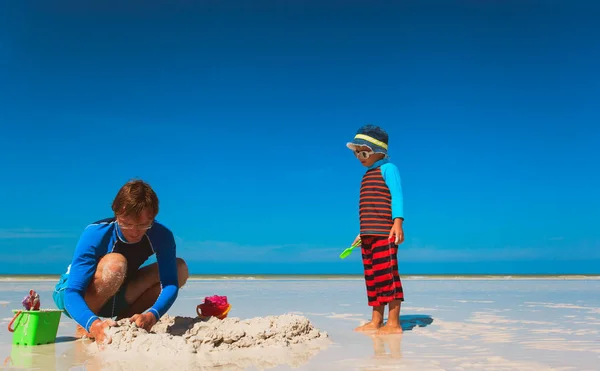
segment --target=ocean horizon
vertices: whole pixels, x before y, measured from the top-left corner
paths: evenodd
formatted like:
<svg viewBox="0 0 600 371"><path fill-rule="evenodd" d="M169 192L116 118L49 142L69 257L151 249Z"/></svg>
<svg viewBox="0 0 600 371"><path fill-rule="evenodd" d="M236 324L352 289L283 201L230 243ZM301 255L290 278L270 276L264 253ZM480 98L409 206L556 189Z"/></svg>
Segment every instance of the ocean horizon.
<svg viewBox="0 0 600 371"><path fill-rule="evenodd" d="M565 275L580 275L589 276L600 275L600 260L592 258L585 260L571 260L568 265L562 261L540 260L528 260L512 261L508 260L492 261L438 262L410 261L411 257L407 254L399 263L400 274L404 276L465 276L542 275L550 276ZM285 276L293 275L304 276L362 276L363 269L359 254L354 254L344 260L338 259L330 259L326 261L270 262L208 261L202 261L194 258L183 256L188 264L189 271L192 276ZM20 276L24 275L45 276L57 276L65 272L70 262L71 256L61 262L27 258L23 258L0 262L0 276ZM150 264L156 261L155 257L151 257L144 265Z"/></svg>
<svg viewBox="0 0 600 371"><path fill-rule="evenodd" d="M404 280L434 280L438 279L453 280L525 280L529 279L542 280L600 280L600 274L409 274L400 276ZM363 280L364 278L362 274L191 274L188 280ZM61 274L0 274L0 281L48 281L57 280Z"/></svg>

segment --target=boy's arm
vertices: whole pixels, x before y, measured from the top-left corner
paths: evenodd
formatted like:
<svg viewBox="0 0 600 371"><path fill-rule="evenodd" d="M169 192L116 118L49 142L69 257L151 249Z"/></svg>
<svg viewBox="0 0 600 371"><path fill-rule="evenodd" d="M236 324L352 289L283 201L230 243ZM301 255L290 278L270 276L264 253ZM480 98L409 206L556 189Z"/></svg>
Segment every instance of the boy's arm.
<svg viewBox="0 0 600 371"><path fill-rule="evenodd" d="M384 180L390 191L391 196L392 218L394 220L400 218L402 222L404 219L404 212L403 195L401 183L401 179L400 174L398 168L394 164L390 163L386 163L381 166L381 170Z"/></svg>
<svg viewBox="0 0 600 371"><path fill-rule="evenodd" d="M179 288L176 254L176 244L172 232L165 228L161 233L160 237L153 241L153 245L157 248L156 252L159 271L159 276L162 289L155 303L146 311L153 313L157 321L170 309L177 297Z"/></svg>
<svg viewBox="0 0 600 371"><path fill-rule="evenodd" d="M76 247L73 259L69 269L69 276L67 286L65 290L65 308L72 318L87 331L89 332L92 323L98 318L89 308L84 299L85 293L90 282L94 275L100 257L99 248L103 236L102 231L93 225L87 228L82 234Z"/></svg>

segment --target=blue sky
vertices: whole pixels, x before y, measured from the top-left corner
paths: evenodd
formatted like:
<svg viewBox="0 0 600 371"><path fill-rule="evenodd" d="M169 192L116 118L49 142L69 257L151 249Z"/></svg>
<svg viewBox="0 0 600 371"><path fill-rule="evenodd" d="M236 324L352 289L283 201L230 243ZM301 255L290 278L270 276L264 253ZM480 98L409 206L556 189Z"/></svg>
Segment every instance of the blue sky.
<svg viewBox="0 0 600 371"><path fill-rule="evenodd" d="M358 233L358 188L364 169L344 146L362 124L379 124L390 133L390 156L401 172L405 199L405 242L399 251L400 273L600 273L600 208L598 164L600 157L600 93L599 4L594 2L542 1L410 1L394 3L377 1L281 2L270 1L182 2L167 7L166 2L126 3L29 2L5 1L0 7L0 152L3 180L0 184L0 273L60 273L67 267L80 232L88 223L111 215L110 203L121 185L135 176L151 182L161 201L160 219L177 235L178 254L189 262L192 273L362 273L359 254L342 261L337 256Z"/></svg>

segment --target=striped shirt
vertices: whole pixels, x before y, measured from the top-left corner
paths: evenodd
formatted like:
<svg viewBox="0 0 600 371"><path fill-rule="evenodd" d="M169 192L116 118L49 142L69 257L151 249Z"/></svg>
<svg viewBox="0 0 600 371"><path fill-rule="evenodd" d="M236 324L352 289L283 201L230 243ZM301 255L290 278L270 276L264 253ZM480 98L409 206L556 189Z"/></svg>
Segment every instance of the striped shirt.
<svg viewBox="0 0 600 371"><path fill-rule="evenodd" d="M363 177L360 190L359 212L360 224L360 232L361 236L388 235L393 225L394 218L404 218L403 211L403 200L400 176L396 166L384 159L377 162L367 170Z"/></svg>

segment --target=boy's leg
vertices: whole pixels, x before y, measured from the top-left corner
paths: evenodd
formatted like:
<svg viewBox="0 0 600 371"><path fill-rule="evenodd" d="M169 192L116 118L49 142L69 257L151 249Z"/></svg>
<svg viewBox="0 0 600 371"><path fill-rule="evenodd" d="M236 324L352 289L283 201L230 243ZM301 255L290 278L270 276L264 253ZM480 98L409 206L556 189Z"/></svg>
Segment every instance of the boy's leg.
<svg viewBox="0 0 600 371"><path fill-rule="evenodd" d="M355 331L373 331L378 329L383 324L384 306L377 302L373 268L373 261L372 238L364 238L361 245L365 280L368 301L368 305L373 308L371 321L363 325L356 328Z"/></svg>
<svg viewBox="0 0 600 371"><path fill-rule="evenodd" d="M373 306L372 317L371 321L354 329L356 331L375 331L379 329L383 323L383 319L385 306L382 305L378 306Z"/></svg>
<svg viewBox="0 0 600 371"><path fill-rule="evenodd" d="M392 301L388 304L389 306L388 315L388 319L385 325L378 329L377 334L387 334L402 333L403 331L400 323L399 316L400 318L401 301L396 299Z"/></svg>
<svg viewBox="0 0 600 371"><path fill-rule="evenodd" d="M385 325L378 330L378 334L385 334L402 333L400 318L401 303L404 299L403 288L399 274L397 257L398 245L382 239L374 245L374 255L379 263L376 276L379 276L380 289L378 293L378 301L388 304L388 319Z"/></svg>

